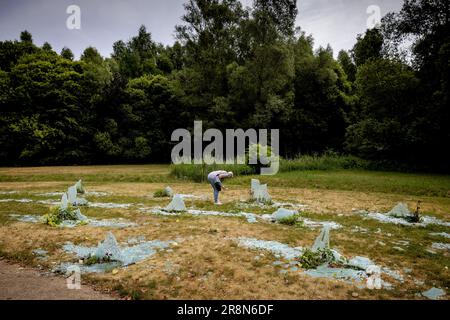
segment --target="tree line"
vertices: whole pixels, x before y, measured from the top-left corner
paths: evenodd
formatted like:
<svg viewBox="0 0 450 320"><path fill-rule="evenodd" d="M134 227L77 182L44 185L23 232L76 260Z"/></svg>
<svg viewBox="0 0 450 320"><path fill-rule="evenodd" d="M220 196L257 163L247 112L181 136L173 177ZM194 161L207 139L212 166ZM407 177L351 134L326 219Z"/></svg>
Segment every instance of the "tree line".
<svg viewBox="0 0 450 320"><path fill-rule="evenodd" d="M450 158L446 155L450 136L449 97L449 57L450 53L449 4L447 0L405 0L400 13L388 13L382 20L381 25L358 36L353 50L340 52L335 60L331 46L313 49L314 39L294 26L298 10L294 0L255 0L251 8L244 8L238 0L190 0L185 5L185 11L180 25L175 26L176 42L169 46L156 43L143 25L132 39L114 42L111 58L102 57L94 47L86 48L78 61L68 47L57 54L48 42L39 47L34 44L31 33L23 30L19 40L0 42L0 165L82 164L164 162L170 161L171 133L176 128L192 128L194 120L203 120L204 128L280 128L280 154L285 157L331 151L359 156L365 159L383 160L447 168Z"/></svg>

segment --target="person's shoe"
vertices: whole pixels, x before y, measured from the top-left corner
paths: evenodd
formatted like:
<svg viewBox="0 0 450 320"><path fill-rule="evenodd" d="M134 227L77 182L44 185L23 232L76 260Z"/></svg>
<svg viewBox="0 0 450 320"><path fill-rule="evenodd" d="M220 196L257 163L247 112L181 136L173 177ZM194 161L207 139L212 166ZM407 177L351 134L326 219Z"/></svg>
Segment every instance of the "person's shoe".
<svg viewBox="0 0 450 320"><path fill-rule="evenodd" d="M222 203L221 202L217 202L217 203L214 204L216 205L222 205Z"/></svg>

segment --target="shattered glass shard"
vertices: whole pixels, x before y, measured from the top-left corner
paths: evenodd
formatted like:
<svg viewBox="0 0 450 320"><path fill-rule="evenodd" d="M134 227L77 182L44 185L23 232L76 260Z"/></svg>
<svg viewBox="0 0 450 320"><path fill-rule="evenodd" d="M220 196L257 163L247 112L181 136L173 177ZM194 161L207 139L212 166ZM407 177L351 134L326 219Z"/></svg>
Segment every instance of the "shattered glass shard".
<svg viewBox="0 0 450 320"><path fill-rule="evenodd" d="M70 187L69 186L67 193L68 198L68 202L73 205L77 204L76 203L77 197L77 190L75 185Z"/></svg>
<svg viewBox="0 0 450 320"><path fill-rule="evenodd" d="M83 194L85 193L85 191L84 187L82 183L82 182L81 178L79 181L77 181L76 185L75 183L76 190L78 193Z"/></svg>
<svg viewBox="0 0 450 320"><path fill-rule="evenodd" d="M172 188L169 186L167 186L164 190L166 195L170 197L172 197L174 194Z"/></svg>
<svg viewBox="0 0 450 320"><path fill-rule="evenodd" d="M294 210L289 210L282 208L280 208L272 214L272 219L276 221L279 221L284 219L289 218L297 214L298 212Z"/></svg>
<svg viewBox="0 0 450 320"><path fill-rule="evenodd" d="M258 201L256 202L269 203L272 201L271 197L268 192L268 189L267 184L261 185L259 180L255 179L251 179L251 191L252 199Z"/></svg>
<svg viewBox="0 0 450 320"><path fill-rule="evenodd" d="M67 210L68 206L68 198L66 193L65 192L62 196L60 205L60 209L63 210Z"/></svg>
<svg viewBox="0 0 450 320"><path fill-rule="evenodd" d="M112 233L108 232L104 241L98 245L98 246L95 252L95 256L99 258L109 258L110 260L117 261L122 261L122 255L116 239Z"/></svg>
<svg viewBox="0 0 450 320"><path fill-rule="evenodd" d="M165 210L170 212L177 211L186 211L186 207L183 199L180 195L176 194L172 199L170 203L166 206Z"/></svg>
<svg viewBox="0 0 450 320"><path fill-rule="evenodd" d="M329 249L330 247L329 241L330 243L329 237L330 231L330 227L326 226L322 229L322 230L318 237L316 239L311 249L314 252L324 249Z"/></svg>
<svg viewBox="0 0 450 320"><path fill-rule="evenodd" d="M390 216L402 218L406 218L412 216L412 214L405 203L399 203L387 214Z"/></svg>

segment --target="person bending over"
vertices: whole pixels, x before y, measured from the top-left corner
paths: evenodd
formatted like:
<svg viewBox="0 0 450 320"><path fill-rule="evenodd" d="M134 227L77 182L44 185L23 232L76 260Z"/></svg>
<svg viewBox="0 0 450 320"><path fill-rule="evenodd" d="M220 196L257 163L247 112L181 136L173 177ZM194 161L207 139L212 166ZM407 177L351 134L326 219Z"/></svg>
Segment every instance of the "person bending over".
<svg viewBox="0 0 450 320"><path fill-rule="evenodd" d="M227 189L222 185L222 180L233 177L233 172L228 172L220 170L218 171L214 171L210 173L209 173L207 178L213 189L214 198L214 202L217 206L222 204L219 200L219 192Z"/></svg>

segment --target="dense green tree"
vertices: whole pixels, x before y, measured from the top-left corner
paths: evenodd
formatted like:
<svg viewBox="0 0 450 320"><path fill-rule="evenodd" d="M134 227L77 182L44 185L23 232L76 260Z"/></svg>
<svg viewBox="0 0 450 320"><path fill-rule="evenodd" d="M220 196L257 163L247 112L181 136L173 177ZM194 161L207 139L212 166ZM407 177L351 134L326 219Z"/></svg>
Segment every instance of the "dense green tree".
<svg viewBox="0 0 450 320"><path fill-rule="evenodd" d="M17 63L18 60L24 55L33 53L38 51L38 48L34 45L33 45L31 41L0 41L0 69L9 72L12 66Z"/></svg>
<svg viewBox="0 0 450 320"><path fill-rule="evenodd" d="M330 48L320 48L315 55L312 48L312 39L302 34L295 44L295 77L294 81L295 97L293 119L288 129L292 138L288 149L290 154L302 153L321 152L327 149L340 150L344 137L346 124L345 119L345 114L351 101L351 87L343 70L339 63L333 59L333 54Z"/></svg>
<svg viewBox="0 0 450 320"><path fill-rule="evenodd" d="M43 50L46 51L53 51L52 46L47 42L45 42L42 47Z"/></svg>
<svg viewBox="0 0 450 320"><path fill-rule="evenodd" d="M338 55L338 61L346 74L349 81L353 82L356 80L356 76L357 68L347 51L343 50L341 50Z"/></svg>
<svg viewBox="0 0 450 320"><path fill-rule="evenodd" d="M377 28L373 28L366 31L365 35L358 35L356 43L352 50L352 55L355 63L358 67L363 65L371 59L376 59L381 58L382 54L383 44L383 36L381 31Z"/></svg>
<svg viewBox="0 0 450 320"><path fill-rule="evenodd" d="M144 74L152 74L157 72L157 46L152 39L150 33L146 30L145 26L140 26L137 36L131 38L128 42L118 41L113 45L113 52L112 57L117 61L121 75L128 79L142 76Z"/></svg>
<svg viewBox="0 0 450 320"><path fill-rule="evenodd" d="M424 137L426 131L417 130L424 114L420 114L420 107L416 103L420 92L419 81L412 70L401 62L384 59L372 60L361 67L358 71L356 83L357 91L360 98L361 108L357 122L349 126L347 130L347 144L348 150L356 154L367 158L384 159L395 159L408 160L412 156L419 156L422 150L413 147L418 147L417 141Z"/></svg>
<svg viewBox="0 0 450 320"><path fill-rule="evenodd" d="M181 19L185 24L176 26L177 37L185 47L186 57L186 64L189 68L186 72L192 71L201 78L201 81L196 81L197 88L191 93L197 97L192 97L192 100L196 100L197 108L203 117L207 117L208 111L212 106L215 97L225 96L227 93L227 84L226 71L227 65L236 60L237 44L236 37L236 33L242 20L246 15L239 0L190 0L185 5L186 12Z"/></svg>
<svg viewBox="0 0 450 320"><path fill-rule="evenodd" d="M33 43L32 37L31 33L26 30L24 31L22 31L20 35L20 41L23 42L29 43Z"/></svg>
<svg viewBox="0 0 450 320"><path fill-rule="evenodd" d="M443 163L450 161L443 151L450 138L450 129L448 125L450 121L450 81L449 63L450 59L450 3L445 0L406 0L398 13L390 13L383 18L383 34L385 38L384 44L388 55L403 59L411 64L420 80L421 94L417 101L422 107L424 116L418 116L423 125L419 133L427 133L427 138L423 138L423 134L418 141L421 145L426 145L426 148L422 148L429 158L438 159ZM408 51L408 47L413 50Z"/></svg>
<svg viewBox="0 0 450 320"><path fill-rule="evenodd" d="M295 20L298 12L297 5L295 0L254 0L253 17L258 29L259 38L256 41L264 43L274 41L280 37L288 38L294 36L295 26Z"/></svg>
<svg viewBox="0 0 450 320"><path fill-rule="evenodd" d="M254 0L252 7L244 8L239 0L188 0L181 24L175 27L177 42L167 47L154 41L143 25L134 37L114 43L111 58L105 58L93 47L86 48L77 61L69 48L64 48L58 56L47 42L41 48L34 45L31 33L24 31L18 40L0 41L0 164L63 164L168 161L171 147L170 137L173 130L181 127L192 129L193 120L204 120L204 128L280 128L282 156L294 156L300 153L318 153L330 150L349 153L369 159L400 161L405 163L447 168L450 160L444 152L450 138L449 77L450 42L449 37L449 2L444 0L406 0L400 12L385 15L379 28L372 29L357 37L355 46L350 52L340 51L336 60L330 46L313 51L313 38L294 28L297 11L296 0Z"/></svg>
<svg viewBox="0 0 450 320"><path fill-rule="evenodd" d="M10 137L14 142L14 149L9 151L13 157L24 163L46 163L50 161L60 162L71 161L82 158L85 149L79 142L84 130L80 121L83 111L83 102L79 97L83 69L80 63L67 60L49 52L42 52L23 56L11 70L10 75L11 96L9 102L9 106L1 116L8 118L8 128Z"/></svg>
<svg viewBox="0 0 450 320"><path fill-rule="evenodd" d="M62 57L69 60L73 60L74 58L74 56L72 52L69 48L65 47L63 47L60 54L61 56Z"/></svg>

